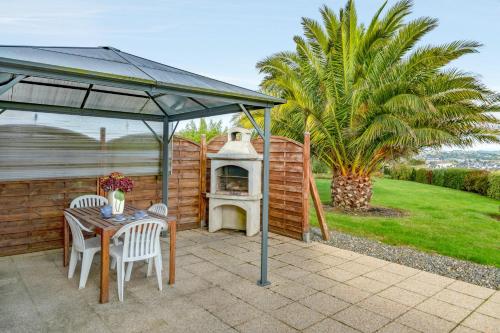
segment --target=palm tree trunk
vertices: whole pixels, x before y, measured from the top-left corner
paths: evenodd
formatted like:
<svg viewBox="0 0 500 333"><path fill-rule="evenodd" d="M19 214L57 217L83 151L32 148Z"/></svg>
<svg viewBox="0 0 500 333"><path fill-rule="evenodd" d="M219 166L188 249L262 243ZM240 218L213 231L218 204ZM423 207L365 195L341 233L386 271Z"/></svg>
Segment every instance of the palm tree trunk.
<svg viewBox="0 0 500 333"><path fill-rule="evenodd" d="M351 174L345 175L334 173L331 184L331 189L332 205L346 211L364 211L368 210L372 194L372 186L370 176L360 176Z"/></svg>

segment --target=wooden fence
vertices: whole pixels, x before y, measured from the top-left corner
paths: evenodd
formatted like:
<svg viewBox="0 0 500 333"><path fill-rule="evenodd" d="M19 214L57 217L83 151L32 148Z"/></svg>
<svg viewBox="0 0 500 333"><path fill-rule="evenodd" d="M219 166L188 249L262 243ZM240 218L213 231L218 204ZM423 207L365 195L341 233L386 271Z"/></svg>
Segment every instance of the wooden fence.
<svg viewBox="0 0 500 333"><path fill-rule="evenodd" d="M62 247L63 237L63 219L62 212L76 196L91 193L101 193L96 176L80 178L72 177L36 180L0 181L0 256L38 251ZM301 144L283 137L271 137L270 169L270 213L269 228L272 232L300 239L309 231L308 214L309 172L303 172L309 169L309 149ZM173 172L169 179L169 213L177 217L179 230L196 228L207 218L206 209L207 205L205 193L209 188L210 160L206 158L206 152L217 152L226 141L227 136L220 136L208 142L202 141L201 145L178 137L174 137L173 154ZM134 190L127 194L127 202L144 209L156 202L161 202L161 175L140 175L131 177L135 184ZM262 154L263 144L262 140L258 139L252 142L258 152Z"/></svg>

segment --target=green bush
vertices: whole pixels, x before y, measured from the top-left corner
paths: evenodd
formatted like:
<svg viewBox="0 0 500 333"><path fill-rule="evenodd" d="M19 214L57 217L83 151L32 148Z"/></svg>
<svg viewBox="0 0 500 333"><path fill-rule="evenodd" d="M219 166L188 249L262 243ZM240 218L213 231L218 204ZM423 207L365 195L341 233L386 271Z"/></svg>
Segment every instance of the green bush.
<svg viewBox="0 0 500 333"><path fill-rule="evenodd" d="M416 170L415 179L416 182L427 184L431 184L432 176L432 170L430 170L425 168L421 168Z"/></svg>
<svg viewBox="0 0 500 333"><path fill-rule="evenodd" d="M487 193L488 196L495 199L500 199L500 171L495 171L497 172L491 172L488 177L488 181L489 185Z"/></svg>
<svg viewBox="0 0 500 333"><path fill-rule="evenodd" d="M445 169L433 169L432 172L432 180L431 184L433 185L440 186L444 186L444 181Z"/></svg>
<svg viewBox="0 0 500 333"><path fill-rule="evenodd" d="M327 165L325 163L314 158L312 160L312 170L314 174L326 174L331 172L331 171Z"/></svg>
<svg viewBox="0 0 500 333"><path fill-rule="evenodd" d="M450 188L456 189L459 190L464 190L464 183L466 175L470 172L470 170L457 168L448 168L450 169L445 169L444 178L444 186Z"/></svg>
<svg viewBox="0 0 500 333"><path fill-rule="evenodd" d="M478 193L482 195L486 195L488 191L489 185L488 177L489 173L483 170L469 170L465 178L464 183L464 190L471 192Z"/></svg>
<svg viewBox="0 0 500 333"><path fill-rule="evenodd" d="M410 181L415 180L415 169L407 166L405 165L397 165L392 168L391 173L391 177L392 179L403 180L408 180Z"/></svg>

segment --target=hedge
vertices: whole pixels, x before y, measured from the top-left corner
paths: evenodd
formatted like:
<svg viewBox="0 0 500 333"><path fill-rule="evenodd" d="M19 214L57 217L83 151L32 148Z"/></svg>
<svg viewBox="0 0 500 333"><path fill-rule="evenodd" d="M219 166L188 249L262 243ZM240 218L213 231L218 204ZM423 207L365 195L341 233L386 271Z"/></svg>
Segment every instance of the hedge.
<svg viewBox="0 0 500 333"><path fill-rule="evenodd" d="M500 199L500 171L495 171L497 172L491 172L488 176L488 187L489 185L487 192L488 196L495 199Z"/></svg>
<svg viewBox="0 0 500 333"><path fill-rule="evenodd" d="M495 199L500 199L500 171L489 172L484 170L455 168L439 169L414 168L401 164L383 170L385 174L387 171L391 179L414 181L421 183L429 184L477 193L482 195L486 195Z"/></svg>
<svg viewBox="0 0 500 333"><path fill-rule="evenodd" d="M481 170L473 170L468 173L465 178L464 183L464 190L470 192L478 193L482 195L488 195L489 182L488 178L489 174L487 171Z"/></svg>

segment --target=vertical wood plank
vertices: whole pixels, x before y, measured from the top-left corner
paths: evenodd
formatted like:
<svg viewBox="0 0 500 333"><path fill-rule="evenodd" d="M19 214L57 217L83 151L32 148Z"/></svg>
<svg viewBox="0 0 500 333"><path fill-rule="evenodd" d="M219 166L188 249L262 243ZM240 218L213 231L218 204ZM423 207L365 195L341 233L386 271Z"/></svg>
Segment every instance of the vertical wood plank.
<svg viewBox="0 0 500 333"><path fill-rule="evenodd" d="M175 283L175 263L176 241L176 221L169 221L168 226L170 231L170 235L169 262L169 284L172 285Z"/></svg>
<svg viewBox="0 0 500 333"><path fill-rule="evenodd" d="M324 212L317 187L312 174L312 170L310 170L310 175L309 180L311 193L316 212L316 213L322 234L324 240L330 240L330 235L328 229Z"/></svg>
<svg viewBox="0 0 500 333"><path fill-rule="evenodd" d="M110 237L110 233L105 230L101 230L101 270L100 303L107 303L109 300L109 253Z"/></svg>
<svg viewBox="0 0 500 333"><path fill-rule="evenodd" d="M199 203L199 223L206 223L206 189L207 167L207 157L206 155L207 151L207 147L206 136L204 133L201 137L200 152L200 181L199 179L200 184Z"/></svg>
<svg viewBox="0 0 500 333"><path fill-rule="evenodd" d="M310 156L310 135L309 131L304 133L303 157L303 191L302 214L303 217L302 222L302 227L303 233L308 233L310 228L309 225L309 189L310 185L309 182L309 178L311 173Z"/></svg>

